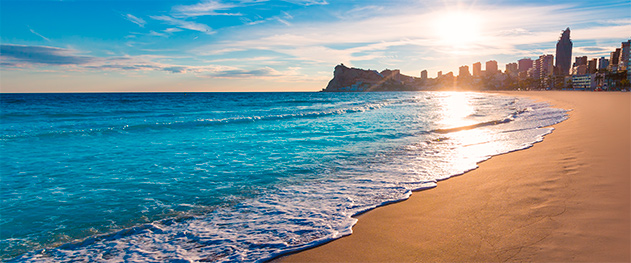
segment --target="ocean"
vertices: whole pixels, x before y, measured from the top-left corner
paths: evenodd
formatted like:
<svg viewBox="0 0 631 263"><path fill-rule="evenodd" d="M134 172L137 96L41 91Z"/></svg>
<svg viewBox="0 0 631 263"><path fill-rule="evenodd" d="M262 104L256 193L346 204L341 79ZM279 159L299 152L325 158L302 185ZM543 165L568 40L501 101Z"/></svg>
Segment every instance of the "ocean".
<svg viewBox="0 0 631 263"><path fill-rule="evenodd" d="M469 92L390 92L386 93L171 93L1 94L0 155L1 204L0 209L0 259L4 261L31 262L105 261L156 262L261 262L291 252L308 248L350 234L356 221L353 216L382 205L406 199L415 191L436 187L437 182L476 168L478 163L492 156L530 147L554 129L549 126L567 119L566 111L524 98Z"/></svg>

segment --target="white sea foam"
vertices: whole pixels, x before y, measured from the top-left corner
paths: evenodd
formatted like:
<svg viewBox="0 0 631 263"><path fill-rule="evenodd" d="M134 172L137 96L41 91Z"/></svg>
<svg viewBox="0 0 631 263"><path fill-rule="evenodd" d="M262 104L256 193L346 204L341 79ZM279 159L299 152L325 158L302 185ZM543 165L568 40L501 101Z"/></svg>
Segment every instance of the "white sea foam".
<svg viewBox="0 0 631 263"><path fill-rule="evenodd" d="M194 262L202 261L225 262L256 262L265 261L286 253L311 247L352 233L352 226L358 221L352 217L381 205L406 199L415 191L439 186L440 181L476 168L478 163L495 155L526 148L539 141L552 130L549 126L565 120L565 111L527 100L471 93L466 95L481 104L465 117L469 124L461 127L440 127L427 124L431 118L439 118L442 113L426 108L449 98L450 93L411 93L399 98L366 103L347 104L329 109L278 114L242 116L196 120L185 124L231 123L294 119L313 125L306 119L324 116L346 114L343 125L356 125L344 133L336 134L326 132L318 133L305 128L303 132L313 132L312 137L290 138L296 140L280 153L307 154L313 145L340 137L350 143L343 149L329 147L319 148L331 152L318 155L322 158L333 155L331 159L313 160L317 165L305 165L284 171L310 175L306 177L295 178L290 175L248 197L225 197L228 201L223 205L204 208L189 201L174 204L161 202L158 198L145 197L150 207L144 208L147 214L154 206L169 209L175 207L196 208L195 212L184 212L106 234L97 235L50 249L30 252L13 260L23 262L70 262L74 261L135 262L158 262L176 260ZM400 126L394 132L385 127L363 129L360 125L371 125L370 120L400 120ZM190 164L202 176L211 176L216 167L207 160ZM161 187L167 192L170 183L142 181L145 185ZM384 114L378 119L365 119L364 111ZM217 186L213 191L238 188L231 184ZM247 155L235 157L235 163L247 163ZM176 172L188 163L177 164L172 170ZM397 115L404 108L408 115ZM99 192L108 192L109 188L100 188ZM176 152L186 157L188 152ZM171 126L176 124L170 122L163 125ZM364 141L372 142L364 147ZM411 114L414 109L421 112Z"/></svg>

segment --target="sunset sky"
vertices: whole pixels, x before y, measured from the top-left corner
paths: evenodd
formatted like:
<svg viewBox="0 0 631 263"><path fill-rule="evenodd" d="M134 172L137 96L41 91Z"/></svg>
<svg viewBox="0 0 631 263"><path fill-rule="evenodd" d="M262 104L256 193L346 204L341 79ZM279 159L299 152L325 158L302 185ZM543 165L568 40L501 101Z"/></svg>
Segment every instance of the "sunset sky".
<svg viewBox="0 0 631 263"><path fill-rule="evenodd" d="M214 0L176 1L106 1L94 0L9 1L1 0L0 4L1 24L1 92L106 92L193 91L316 91L322 89L332 77L334 66L340 64L367 69L400 69L403 74L417 76L425 68L433 78L438 71L457 73L459 66L495 59L501 67L524 57L535 58L543 54L554 54L556 42L562 30L570 26L574 47L572 56L609 57L609 53L631 37L631 4L628 0L600 1L587 0L559 1L444 1L440 0L418 1L249 0L237 1Z"/></svg>

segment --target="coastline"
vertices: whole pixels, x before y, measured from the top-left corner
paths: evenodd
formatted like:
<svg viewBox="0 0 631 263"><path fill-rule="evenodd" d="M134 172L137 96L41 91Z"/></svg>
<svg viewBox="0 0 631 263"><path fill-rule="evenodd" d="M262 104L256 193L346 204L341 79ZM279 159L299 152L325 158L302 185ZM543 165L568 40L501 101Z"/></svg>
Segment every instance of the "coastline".
<svg viewBox="0 0 631 263"><path fill-rule="evenodd" d="M408 200L381 207L360 215L351 235L311 249L276 259L277 262L352 262L467 261L592 261L631 262L630 249L631 245L630 148L631 94L555 91L530 91L526 92L499 92L507 95L528 97L540 101L545 101L557 107L571 110L569 119L554 126L555 130L542 141L527 149L497 156L479 164L479 168L440 183L436 188L415 193Z"/></svg>

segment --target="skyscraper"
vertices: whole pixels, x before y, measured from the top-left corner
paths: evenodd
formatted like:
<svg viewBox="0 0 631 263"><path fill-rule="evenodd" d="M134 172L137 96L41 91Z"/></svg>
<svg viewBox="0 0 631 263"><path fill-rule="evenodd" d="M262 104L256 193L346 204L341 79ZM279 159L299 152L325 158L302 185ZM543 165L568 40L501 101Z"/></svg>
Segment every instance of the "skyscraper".
<svg viewBox="0 0 631 263"><path fill-rule="evenodd" d="M618 69L619 69L623 70L627 68L627 65L629 61L630 55L631 44L631 40L624 42L622 42L618 61L619 65Z"/></svg>
<svg viewBox="0 0 631 263"><path fill-rule="evenodd" d="M571 67L572 51L572 47L573 45L570 39L570 31L569 27L563 31L556 46L556 62L555 64L559 71L560 75L568 75Z"/></svg>
<svg viewBox="0 0 631 263"><path fill-rule="evenodd" d="M593 74L597 72L598 66L597 68L598 59L596 58L593 59L588 61L588 66L587 66L589 75L590 74Z"/></svg>
<svg viewBox="0 0 631 263"><path fill-rule="evenodd" d="M428 74L427 70L423 70L422 72L421 70L421 78L422 80L426 80L428 78Z"/></svg>
<svg viewBox="0 0 631 263"><path fill-rule="evenodd" d="M621 50L620 48L617 48L615 51L610 53L610 60L609 69L617 72Z"/></svg>
<svg viewBox="0 0 631 263"><path fill-rule="evenodd" d="M535 79L539 79L540 83L540 87L551 88L553 84L551 80L552 78L554 67L553 65L554 57L553 55L542 55L536 60L535 67L536 72L533 76Z"/></svg>
<svg viewBox="0 0 631 263"><path fill-rule="evenodd" d="M514 75L518 73L518 64L516 63L507 63L505 67L505 73L509 74Z"/></svg>
<svg viewBox="0 0 631 263"><path fill-rule="evenodd" d="M575 60L575 66L586 65L588 60L587 56L583 56L581 57L576 57Z"/></svg>
<svg viewBox="0 0 631 263"><path fill-rule="evenodd" d="M457 76L462 77L471 76L469 71L469 67L466 65L459 67L459 75Z"/></svg>
<svg viewBox="0 0 631 263"><path fill-rule="evenodd" d="M533 62L532 59L528 58L526 58L518 60L518 66L519 72L527 72L533 66Z"/></svg>
<svg viewBox="0 0 631 263"><path fill-rule="evenodd" d="M474 63L472 69L474 78L475 77L480 77L481 75L481 63L479 62L475 62L477 63Z"/></svg>
<svg viewBox="0 0 631 263"><path fill-rule="evenodd" d="M604 57L602 57L598 59L598 70L603 69L603 70L607 68L609 64L609 60Z"/></svg>
<svg viewBox="0 0 631 263"><path fill-rule="evenodd" d="M497 73L498 73L498 66L497 61L493 60L489 60L491 61L487 61L485 67L486 65L485 72L486 70L486 75L489 76L493 75Z"/></svg>

